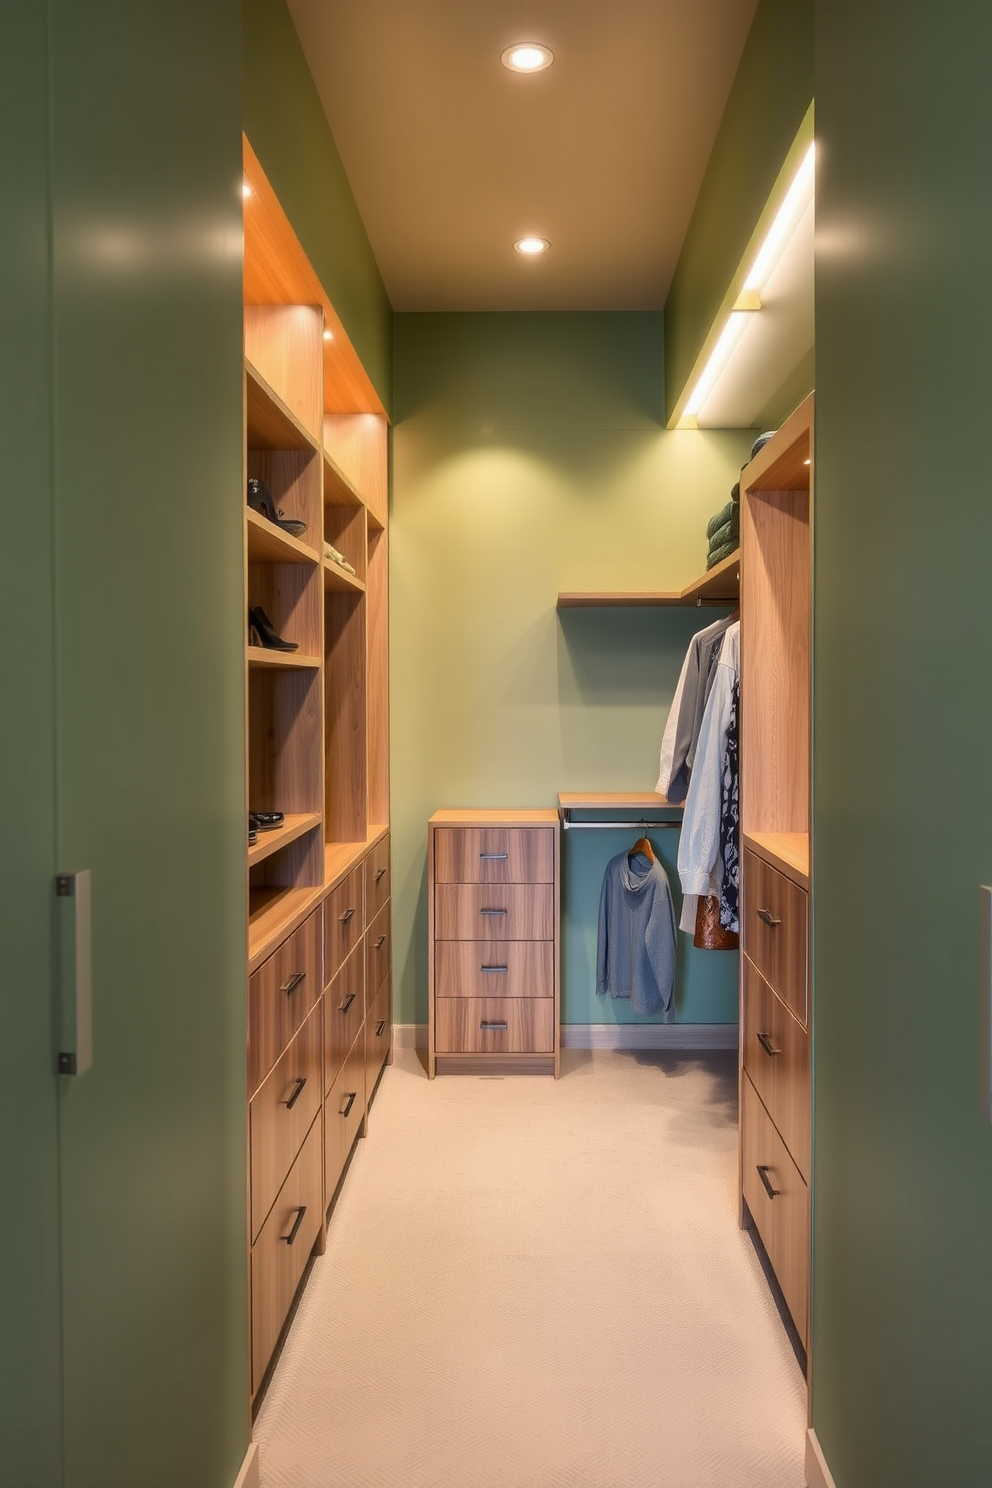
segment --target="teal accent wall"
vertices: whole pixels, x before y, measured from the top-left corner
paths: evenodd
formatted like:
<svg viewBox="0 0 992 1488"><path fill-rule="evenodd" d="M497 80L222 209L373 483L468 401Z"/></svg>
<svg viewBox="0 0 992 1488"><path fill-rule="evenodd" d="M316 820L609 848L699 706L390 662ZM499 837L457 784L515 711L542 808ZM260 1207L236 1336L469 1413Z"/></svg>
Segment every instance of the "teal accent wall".
<svg viewBox="0 0 992 1488"><path fill-rule="evenodd" d="M989 1345L992 1338L992 1130L979 1102L979 885L992 882L989 757L992 734L989 455L992 204L986 188L992 117L986 67L992 50L992 11L964 0L939 7L870 0L818 0L816 96L818 142L814 858L814 1177L812 1421L838 1488L974 1488L989 1481Z"/></svg>
<svg viewBox="0 0 992 1488"><path fill-rule="evenodd" d="M392 310L328 122L285 0L243 0L244 36L244 129L309 259L388 413L391 401Z"/></svg>
<svg viewBox="0 0 992 1488"><path fill-rule="evenodd" d="M745 432L666 432L663 428L662 316L646 313L399 314L395 317L393 471L391 519L391 698L395 1020L426 1022L426 821L438 807L554 806L558 790L653 790L662 734L688 640L716 612L691 610L574 610L555 613L557 591L680 588L705 566L705 520L725 503L752 438ZM630 1010L594 995L595 919L603 867L630 836L588 831L567 838L563 1016L566 1022L626 1021ZM736 1021L736 955L694 952L683 937L677 1016L687 1022ZM677 834L658 832L657 848L672 863Z"/></svg>
<svg viewBox="0 0 992 1488"><path fill-rule="evenodd" d="M666 418L671 413L698 356L813 97L813 46L814 0L759 0L665 303ZM790 407L810 390L804 386Z"/></svg>

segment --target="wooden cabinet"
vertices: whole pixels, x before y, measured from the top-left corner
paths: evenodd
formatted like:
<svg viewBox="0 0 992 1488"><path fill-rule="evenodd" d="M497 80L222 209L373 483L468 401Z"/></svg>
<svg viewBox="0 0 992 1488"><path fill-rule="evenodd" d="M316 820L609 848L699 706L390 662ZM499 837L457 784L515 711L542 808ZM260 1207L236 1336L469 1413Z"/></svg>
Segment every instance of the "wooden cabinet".
<svg viewBox="0 0 992 1488"><path fill-rule="evenodd" d="M251 1233L254 1241L305 1138L321 1108L323 1094L321 1045L322 1009L318 1003L312 1010L285 1052L252 1099L249 1110L251 1165L250 1191L252 1224Z"/></svg>
<svg viewBox="0 0 992 1488"><path fill-rule="evenodd" d="M429 928L430 956L429 1072L530 1071L558 1074L560 1054L559 1011L559 823L556 811L438 811L429 823Z"/></svg>

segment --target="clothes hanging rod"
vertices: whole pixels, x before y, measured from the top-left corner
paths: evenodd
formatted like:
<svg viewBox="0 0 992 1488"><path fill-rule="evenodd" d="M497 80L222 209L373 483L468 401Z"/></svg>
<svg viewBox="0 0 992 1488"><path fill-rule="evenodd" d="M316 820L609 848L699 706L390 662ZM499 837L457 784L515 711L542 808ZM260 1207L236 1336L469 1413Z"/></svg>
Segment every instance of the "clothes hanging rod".
<svg viewBox="0 0 992 1488"><path fill-rule="evenodd" d="M577 821L571 820L566 811L563 815L563 827L565 831L592 829L633 830L679 829L682 825L682 820L617 820Z"/></svg>

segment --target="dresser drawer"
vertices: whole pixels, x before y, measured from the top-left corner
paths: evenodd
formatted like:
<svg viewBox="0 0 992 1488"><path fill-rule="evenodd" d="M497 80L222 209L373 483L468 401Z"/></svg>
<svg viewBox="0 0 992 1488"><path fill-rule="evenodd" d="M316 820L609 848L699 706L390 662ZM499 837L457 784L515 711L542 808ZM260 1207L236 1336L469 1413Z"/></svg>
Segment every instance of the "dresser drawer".
<svg viewBox="0 0 992 1488"><path fill-rule="evenodd" d="M375 995L391 965L391 911L388 903L380 912L367 931L365 945L366 975L366 997L370 1000Z"/></svg>
<svg viewBox="0 0 992 1488"><path fill-rule="evenodd" d="M745 955L742 959L743 996L743 1062L753 1084L803 1176L808 1179L810 1168L810 1042L808 1033L771 989Z"/></svg>
<svg viewBox="0 0 992 1488"><path fill-rule="evenodd" d="M804 1347L808 1341L809 1225L809 1196L807 1187L746 1073L742 1080L742 1178L743 1194L762 1240Z"/></svg>
<svg viewBox="0 0 992 1488"><path fill-rule="evenodd" d="M365 1064L365 1037L360 1034L351 1048L325 1103L324 1125L325 1165L325 1202L330 1203L364 1116L366 1103Z"/></svg>
<svg viewBox="0 0 992 1488"><path fill-rule="evenodd" d="M745 850L744 861L742 947L756 967L804 1025L807 1021L807 932L808 898L806 891L751 852Z"/></svg>
<svg viewBox="0 0 992 1488"><path fill-rule="evenodd" d="M438 996L435 1005L435 1047L437 1053L552 1053L554 1048L554 1003L552 998L479 998Z"/></svg>
<svg viewBox="0 0 992 1488"><path fill-rule="evenodd" d="M554 935L554 888L551 883L488 885L441 883L435 887L435 937L442 941L505 940L509 941L552 940Z"/></svg>
<svg viewBox="0 0 992 1488"><path fill-rule="evenodd" d="M552 998L554 993L553 968L553 943L549 941L499 942L438 941L435 945L435 996L439 998L467 998L538 999Z"/></svg>
<svg viewBox="0 0 992 1488"><path fill-rule="evenodd" d="M252 1248L251 1255L252 1394L257 1393L270 1360L313 1246L323 1223L321 1156L321 1121L318 1115Z"/></svg>
<svg viewBox="0 0 992 1488"><path fill-rule="evenodd" d="M365 965L362 947L358 946L347 959L324 993L324 1090L329 1091L360 1031L364 1016L365 1002Z"/></svg>
<svg viewBox="0 0 992 1488"><path fill-rule="evenodd" d="M390 840L388 834L372 848L367 857L364 864L366 916L367 921L371 922L390 897Z"/></svg>
<svg viewBox="0 0 992 1488"><path fill-rule="evenodd" d="M248 999L248 1050L247 1054L249 1095L253 1094L280 1056L318 998L320 990L320 912L318 908L249 978Z"/></svg>
<svg viewBox="0 0 992 1488"><path fill-rule="evenodd" d="M366 1102L370 1100L381 1070L390 1052L392 1030L391 1021L391 980L388 974L378 992L366 1020Z"/></svg>
<svg viewBox="0 0 992 1488"><path fill-rule="evenodd" d="M552 883L554 879L554 830L550 828L443 828L435 828L434 841L435 852L434 876L437 883Z"/></svg>
<svg viewBox="0 0 992 1488"><path fill-rule="evenodd" d="M325 977L329 982L361 938L365 927L364 894L364 865L360 864L329 894L324 904Z"/></svg>
<svg viewBox="0 0 992 1488"><path fill-rule="evenodd" d="M249 1112L251 1180L251 1227L253 1240L262 1225L320 1107L323 1091L321 1080L321 1008L318 1003L311 1011L290 1045L251 1100Z"/></svg>

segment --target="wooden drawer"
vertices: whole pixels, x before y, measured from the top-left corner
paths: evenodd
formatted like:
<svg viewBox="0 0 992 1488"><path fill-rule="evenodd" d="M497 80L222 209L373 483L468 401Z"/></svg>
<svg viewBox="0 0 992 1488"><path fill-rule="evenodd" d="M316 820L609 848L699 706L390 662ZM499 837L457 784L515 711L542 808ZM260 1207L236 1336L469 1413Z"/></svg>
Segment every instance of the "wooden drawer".
<svg viewBox="0 0 992 1488"><path fill-rule="evenodd" d="M809 1227L809 1196L807 1187L746 1073L742 1079L742 1100L741 1125L743 1194L768 1255L803 1345L808 1343Z"/></svg>
<svg viewBox="0 0 992 1488"><path fill-rule="evenodd" d="M391 907L387 903L367 930L365 945L366 977L366 996L370 1002L391 967Z"/></svg>
<svg viewBox="0 0 992 1488"><path fill-rule="evenodd" d="M435 1047L437 1053L552 1053L554 1049L554 1003L552 998L501 998L437 997L435 1005Z"/></svg>
<svg viewBox="0 0 992 1488"><path fill-rule="evenodd" d="M550 828L444 828L435 828L434 841L435 850L434 867L435 882L500 884L511 883L552 883L554 879L554 830Z"/></svg>
<svg viewBox="0 0 992 1488"><path fill-rule="evenodd" d="M304 1144L252 1248L251 1255L251 1310L252 1394L257 1393L277 1342L314 1243L320 1232L323 1221L321 1158L321 1121L318 1114L311 1127Z"/></svg>
<svg viewBox="0 0 992 1488"><path fill-rule="evenodd" d="M391 979L389 973L379 990L366 1020L366 1103L370 1101L377 1080L390 1052L392 1031L391 1018Z"/></svg>
<svg viewBox="0 0 992 1488"><path fill-rule="evenodd" d="M807 1025L807 932L808 898L806 891L751 852L744 852L742 947L760 972L802 1023Z"/></svg>
<svg viewBox="0 0 992 1488"><path fill-rule="evenodd" d="M361 939L365 926L364 899L364 865L360 864L330 893L324 903L325 979L329 982Z"/></svg>
<svg viewBox="0 0 992 1488"><path fill-rule="evenodd" d="M745 956L742 960L743 994L743 1063L760 1097L804 1178L809 1179L811 1103L810 1074L810 1042L808 1033L785 1006Z"/></svg>
<svg viewBox="0 0 992 1488"><path fill-rule="evenodd" d="M256 1237L320 1107L323 1094L321 1079L321 1008L319 1004L313 1008L288 1048L251 1100L249 1111L251 1188L251 1234Z"/></svg>
<svg viewBox="0 0 992 1488"><path fill-rule="evenodd" d="M370 923L390 897L390 840L388 834L372 848L365 860L364 870L365 876L365 891L366 919Z"/></svg>
<svg viewBox="0 0 992 1488"><path fill-rule="evenodd" d="M554 888L551 883L488 885L444 883L435 887L435 937L441 941L505 940L510 941L552 940L554 935Z"/></svg>
<svg viewBox="0 0 992 1488"><path fill-rule="evenodd" d="M324 1091L329 1091L360 1031L364 1016L365 998L365 958L360 945L347 959L324 993Z"/></svg>
<svg viewBox="0 0 992 1488"><path fill-rule="evenodd" d="M439 998L468 998L539 999L552 998L554 991L553 968L553 941L502 942L438 941L435 946L435 996Z"/></svg>
<svg viewBox="0 0 992 1488"><path fill-rule="evenodd" d="M253 1094L280 1056L318 998L320 990L320 912L318 908L249 978L248 1005L248 1095Z"/></svg>
<svg viewBox="0 0 992 1488"><path fill-rule="evenodd" d="M330 1203L356 1136L364 1118L366 1101L365 1070L365 1037L361 1032L352 1047L325 1102L325 1203Z"/></svg>

